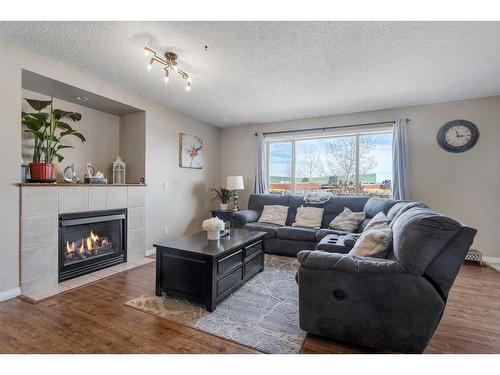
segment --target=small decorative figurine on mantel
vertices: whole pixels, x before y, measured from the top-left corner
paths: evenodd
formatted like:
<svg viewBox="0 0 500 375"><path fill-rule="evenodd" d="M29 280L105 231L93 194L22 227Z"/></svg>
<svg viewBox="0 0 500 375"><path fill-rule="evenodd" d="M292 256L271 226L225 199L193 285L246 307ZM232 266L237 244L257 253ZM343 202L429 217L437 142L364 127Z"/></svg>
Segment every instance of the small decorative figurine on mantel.
<svg viewBox="0 0 500 375"><path fill-rule="evenodd" d="M120 156L117 156L117 158L115 162L113 162L113 184L126 184L126 163L123 162Z"/></svg>
<svg viewBox="0 0 500 375"><path fill-rule="evenodd" d="M77 175L76 174L74 163L71 164L64 169L63 176L65 182L68 183L78 183L79 181L79 179Z"/></svg>
<svg viewBox="0 0 500 375"><path fill-rule="evenodd" d="M101 171L96 172L94 167L93 167L91 163L87 162L87 172L84 177L84 182L90 184L107 184L107 179Z"/></svg>

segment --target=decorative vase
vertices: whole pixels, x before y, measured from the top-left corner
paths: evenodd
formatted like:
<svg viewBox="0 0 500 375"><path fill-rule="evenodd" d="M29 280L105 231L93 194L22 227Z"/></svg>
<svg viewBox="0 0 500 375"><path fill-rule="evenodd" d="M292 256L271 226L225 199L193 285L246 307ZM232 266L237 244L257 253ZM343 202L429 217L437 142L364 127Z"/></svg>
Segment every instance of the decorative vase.
<svg viewBox="0 0 500 375"><path fill-rule="evenodd" d="M220 210L226 211L228 209L228 205L226 202L225 204L221 203L220 204Z"/></svg>
<svg viewBox="0 0 500 375"><path fill-rule="evenodd" d="M55 182L55 165L50 163L30 163L29 165L31 180L37 182L35 181L42 182Z"/></svg>
<svg viewBox="0 0 500 375"><path fill-rule="evenodd" d="M208 240L219 240L220 236L220 231L207 231L207 236Z"/></svg>

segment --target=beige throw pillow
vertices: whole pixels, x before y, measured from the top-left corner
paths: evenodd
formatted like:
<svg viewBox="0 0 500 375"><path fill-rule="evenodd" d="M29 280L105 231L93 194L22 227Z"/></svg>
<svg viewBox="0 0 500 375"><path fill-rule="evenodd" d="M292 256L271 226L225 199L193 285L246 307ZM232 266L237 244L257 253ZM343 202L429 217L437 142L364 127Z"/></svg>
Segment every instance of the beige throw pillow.
<svg viewBox="0 0 500 375"><path fill-rule="evenodd" d="M389 247L392 241L392 230L386 222L376 227L364 231L361 236L356 242L349 254L352 255L367 257L374 257L386 251Z"/></svg>
<svg viewBox="0 0 500 375"><path fill-rule="evenodd" d="M379 212L372 218L366 226L364 230L365 231L370 229L376 227L380 226L384 224L389 224L392 220L386 216L383 212Z"/></svg>
<svg viewBox="0 0 500 375"><path fill-rule="evenodd" d="M305 207L301 206L301 207L297 208L297 212L296 216L295 221L291 226L299 226L306 227L319 228L321 225L323 214L324 208L309 207Z"/></svg>
<svg viewBox="0 0 500 375"><path fill-rule="evenodd" d="M360 224L366 217L366 212L352 212L349 208L345 207L343 212L336 216L329 225L330 229L340 230L349 232L353 232L357 229Z"/></svg>
<svg viewBox="0 0 500 375"><path fill-rule="evenodd" d="M288 211L288 207L279 205L264 205L262 214L257 222L275 224L283 226L285 225Z"/></svg>

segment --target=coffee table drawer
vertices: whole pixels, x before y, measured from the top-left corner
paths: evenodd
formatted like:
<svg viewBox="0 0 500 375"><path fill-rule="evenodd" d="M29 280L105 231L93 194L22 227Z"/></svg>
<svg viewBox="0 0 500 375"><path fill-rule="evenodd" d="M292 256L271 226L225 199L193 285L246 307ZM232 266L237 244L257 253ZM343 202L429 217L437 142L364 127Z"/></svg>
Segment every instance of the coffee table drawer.
<svg viewBox="0 0 500 375"><path fill-rule="evenodd" d="M262 241L259 241L257 242L245 247L246 257L258 251L262 251Z"/></svg>
<svg viewBox="0 0 500 375"><path fill-rule="evenodd" d="M237 264L242 262L242 250L238 250L238 251L217 261L217 274L220 275L224 274L227 271Z"/></svg>
<svg viewBox="0 0 500 375"><path fill-rule="evenodd" d="M244 268L240 267L230 274L217 282L217 295L219 296L223 294L234 286L238 284L243 278L243 269Z"/></svg>
<svg viewBox="0 0 500 375"><path fill-rule="evenodd" d="M259 255L258 255L249 261L245 263L245 277L253 272L263 265L263 253Z"/></svg>

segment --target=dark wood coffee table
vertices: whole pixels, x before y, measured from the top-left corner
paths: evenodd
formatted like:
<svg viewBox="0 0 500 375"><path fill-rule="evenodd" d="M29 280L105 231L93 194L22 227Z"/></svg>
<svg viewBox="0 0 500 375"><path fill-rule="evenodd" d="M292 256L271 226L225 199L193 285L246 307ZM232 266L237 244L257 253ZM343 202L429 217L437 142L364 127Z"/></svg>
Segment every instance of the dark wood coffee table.
<svg viewBox="0 0 500 375"><path fill-rule="evenodd" d="M161 296L163 292L169 295L186 298L206 305L206 309L211 312L215 310L216 304L251 278L264 269L264 242L265 232L259 232L236 228L230 230L230 234L218 241L208 241L206 232L201 232L176 239L155 244L156 250L156 295Z"/></svg>

